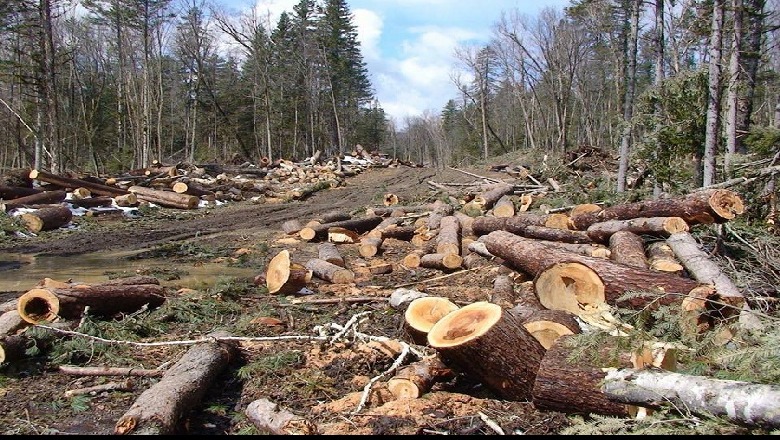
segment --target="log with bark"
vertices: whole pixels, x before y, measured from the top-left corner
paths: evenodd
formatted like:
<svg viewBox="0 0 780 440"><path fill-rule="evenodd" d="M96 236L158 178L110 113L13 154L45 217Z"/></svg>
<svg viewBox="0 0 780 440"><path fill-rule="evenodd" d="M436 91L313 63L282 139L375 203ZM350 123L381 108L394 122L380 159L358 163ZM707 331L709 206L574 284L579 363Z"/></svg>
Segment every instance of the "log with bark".
<svg viewBox="0 0 780 440"><path fill-rule="evenodd" d="M312 241L326 239L329 228L339 227L361 234L369 231L383 221L382 217L376 216L366 216L368 217L356 218L332 222L324 223L318 225L306 226L299 231L300 238L305 241Z"/></svg>
<svg viewBox="0 0 780 440"><path fill-rule="evenodd" d="M0 199L7 201L44 192L44 190L39 188L24 187L18 186L12 186L4 185L0 184Z"/></svg>
<svg viewBox="0 0 780 440"><path fill-rule="evenodd" d="M425 268L436 269L444 271L452 271L461 267L463 259L459 254L453 254L432 253L430 254L421 255L419 262L419 266Z"/></svg>
<svg viewBox="0 0 780 440"><path fill-rule="evenodd" d="M182 194L171 191L161 190L136 185L128 188L129 191L137 195L140 199L166 207L181 209L194 209L199 206L200 200L197 196L186 194Z"/></svg>
<svg viewBox="0 0 780 440"><path fill-rule="evenodd" d="M545 349L523 326L518 318L495 304L484 302L476 302L463 307L448 314L439 320L428 332L428 345L435 349L446 363L454 369L465 373L478 380L504 398L509 400L528 401L531 397L537 371L544 355Z"/></svg>
<svg viewBox="0 0 780 440"><path fill-rule="evenodd" d="M0 316L0 337L16 334L22 328L29 326L29 322L25 321L21 316L16 308L3 312ZM17 306L18 308L18 301Z"/></svg>
<svg viewBox="0 0 780 440"><path fill-rule="evenodd" d="M358 247L359 253L362 257L368 258L373 257L378 254L381 250L382 245L384 240L380 235L379 237L373 236L368 236L361 239Z"/></svg>
<svg viewBox="0 0 780 440"><path fill-rule="evenodd" d="M33 211L25 213L20 216L20 220L27 230L33 233L52 230L59 228L67 224L72 220L73 214L69 207L62 205L52 205L46 207L40 208Z"/></svg>
<svg viewBox="0 0 780 440"><path fill-rule="evenodd" d="M494 231L502 230L519 235L524 235L525 229L529 226L543 226L549 228L564 229L568 229L569 216L557 213L543 215L527 212L522 212L510 217L499 217L483 216L475 218L471 228L476 236L482 236Z"/></svg>
<svg viewBox="0 0 780 440"><path fill-rule="evenodd" d="M252 401L247 407L244 412L247 417L259 431L262 435L318 435L318 428L314 423L302 416L296 414L267 399L263 398Z"/></svg>
<svg viewBox="0 0 780 440"><path fill-rule="evenodd" d="M113 203L113 198L106 196L98 196L96 197L91 197L80 199L73 199L67 201L75 207L89 208L104 207L110 207Z"/></svg>
<svg viewBox="0 0 780 440"><path fill-rule="evenodd" d="M549 349L555 342L559 338L566 335L578 334L583 331L575 318L576 314L563 310L531 309L525 310L521 307L516 306L508 311L517 314L521 319L523 326L545 349Z"/></svg>
<svg viewBox="0 0 780 440"><path fill-rule="evenodd" d="M387 387L396 399L414 399L420 397L432 389L436 383L448 381L456 377L456 373L448 367L437 357L428 357L399 369L395 376L387 381Z"/></svg>
<svg viewBox="0 0 780 440"><path fill-rule="evenodd" d="M396 212L400 211L401 215L431 211L434 209L434 205L431 203L428 204L414 205L395 205L387 207L371 207L366 209L366 216L372 217L373 216L377 216L384 217L389 216Z"/></svg>
<svg viewBox="0 0 780 440"><path fill-rule="evenodd" d="M28 347L35 343L29 337L22 335L16 335L4 336L0 335L0 364L5 363L12 364L24 358Z"/></svg>
<svg viewBox="0 0 780 440"><path fill-rule="evenodd" d="M513 281L511 277L507 275L498 275L494 280L490 300L490 302L498 305L505 309L508 309L514 307L515 294L514 290Z"/></svg>
<svg viewBox="0 0 780 440"><path fill-rule="evenodd" d="M587 234L594 242L603 243L608 243L611 235L618 231L628 231L640 235L648 235L666 238L671 234L677 232L689 231L689 225L680 217L640 217L624 220L610 220L592 224L587 229Z"/></svg>
<svg viewBox="0 0 780 440"><path fill-rule="evenodd" d="M297 292L304 287L311 281L312 271L300 264L291 261L291 256L288 250L285 249L276 254L269 262L266 269L265 282L269 293L274 294L291 294Z"/></svg>
<svg viewBox="0 0 780 440"><path fill-rule="evenodd" d="M719 223L728 221L743 213L745 208L741 197L733 191L721 189L712 189L694 192L687 195L674 198L642 201L611 206L596 212L583 214L571 218L572 223L577 230L585 230L593 224L610 220L625 220L643 217L681 217L688 225Z"/></svg>
<svg viewBox="0 0 780 440"><path fill-rule="evenodd" d="M113 197L119 195L126 194L130 191L124 189L112 186L101 184L80 179L74 179L60 176L40 170L32 169L28 176L32 179L57 185L64 189L73 189L83 187L89 189L93 195L109 196Z"/></svg>
<svg viewBox="0 0 780 440"><path fill-rule="evenodd" d="M699 282L666 273L631 267L608 260L580 255L558 249L547 245L541 241L525 238L503 231L495 231L482 238L489 252L507 261L515 268L535 277L535 289L540 300L545 307L552 309L562 309L577 314L581 304L597 304L605 301L611 305L641 308L654 304L664 304L679 303L695 288L699 286ZM648 295L634 295L622 301L617 300L629 291L636 292L648 292Z"/></svg>
<svg viewBox="0 0 780 440"><path fill-rule="evenodd" d="M314 276L334 284L344 284L353 282L355 277L354 273L349 269L333 264L318 258L313 258L306 262L305 267L312 272Z"/></svg>
<svg viewBox="0 0 780 440"><path fill-rule="evenodd" d="M7 200L0 203L3 212L7 212L21 207L37 205L56 204L64 201L67 196L67 192L63 190L56 190L52 191L44 191L25 196L19 197L12 200Z"/></svg>
<svg viewBox="0 0 780 440"><path fill-rule="evenodd" d="M335 244L330 242L324 242L317 245L318 255L319 258L330 263L341 267L345 267L345 263L344 259L339 250Z"/></svg>
<svg viewBox="0 0 780 440"><path fill-rule="evenodd" d="M510 217L514 216L516 211L513 199L508 195L504 195L494 204L493 209L493 215L496 217Z"/></svg>
<svg viewBox="0 0 780 440"><path fill-rule="evenodd" d="M671 248L665 241L657 241L651 243L646 246L646 254L649 267L654 270L675 273L681 273L684 269Z"/></svg>
<svg viewBox="0 0 780 440"><path fill-rule="evenodd" d="M763 327L760 321L751 310L743 294L734 283L702 249L694 237L688 232L678 232L667 237L666 242L693 278L702 283L713 285L717 293L720 305L715 308L716 317L727 318L739 316L739 322L743 327L757 329Z"/></svg>
<svg viewBox="0 0 780 440"><path fill-rule="evenodd" d="M173 435L181 432L180 425L187 413L198 405L216 379L229 364L239 356L238 346L230 341L217 341L200 343L190 348L181 359L168 369L160 380L142 393L116 423L114 430L114 434L159 435ZM207 335L214 338L231 336L225 332L215 332Z"/></svg>
<svg viewBox="0 0 780 440"><path fill-rule="evenodd" d="M780 428L780 412L777 407L780 400L780 386L773 384L762 384L689 375L649 369L611 369L605 374L601 390L610 401L654 407L668 407L707 417L714 416L724 418L736 423L772 429Z"/></svg>
<svg viewBox="0 0 780 440"><path fill-rule="evenodd" d="M141 276L118 279L94 284L75 284L33 288L19 297L17 310L22 319L33 324L53 321L58 317L69 319L82 317L85 307L89 307L89 314L97 316L110 317L120 313L133 313L145 306L152 308L162 305L165 300L164 290L156 278Z"/></svg>
<svg viewBox="0 0 780 440"><path fill-rule="evenodd" d="M452 254L461 255L461 227L459 219L453 215L441 217L438 233L436 237L436 253L445 254Z"/></svg>
<svg viewBox="0 0 780 440"><path fill-rule="evenodd" d="M504 196L512 193L514 188L511 184L501 183L483 192L475 197L474 202L477 204L485 211L492 209L497 202Z"/></svg>
<svg viewBox="0 0 780 440"><path fill-rule="evenodd" d="M578 414L598 414L610 416L629 417L636 413L639 408L612 399L603 392L602 385L607 374L605 366L619 366L623 368L640 368L650 366L672 370L676 369L676 349L665 345L652 343L636 344L627 348L623 337L615 336L605 339L599 348L573 356L572 350L576 335L563 335L546 352L538 370L533 389L532 403L539 409Z"/></svg>
<svg viewBox="0 0 780 440"><path fill-rule="evenodd" d="M589 244L593 242L586 232L561 228L533 225L528 225L523 229L522 234L525 237L561 243L584 244Z"/></svg>
<svg viewBox="0 0 780 440"><path fill-rule="evenodd" d="M645 269L649 267L645 254L644 240L640 236L633 232L625 230L615 232L610 236L609 241L611 254L610 257L612 261L634 267Z"/></svg>

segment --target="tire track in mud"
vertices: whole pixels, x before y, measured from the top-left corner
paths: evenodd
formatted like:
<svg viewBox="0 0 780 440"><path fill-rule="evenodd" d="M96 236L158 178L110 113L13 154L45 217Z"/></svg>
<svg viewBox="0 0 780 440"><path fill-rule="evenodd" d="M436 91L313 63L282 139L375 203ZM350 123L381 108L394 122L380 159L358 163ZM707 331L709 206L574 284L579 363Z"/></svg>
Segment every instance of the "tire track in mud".
<svg viewBox="0 0 780 440"><path fill-rule="evenodd" d="M257 238L277 232L284 221L296 218L305 221L332 210L348 211L359 217L368 206L381 206L384 194L391 192L413 204L429 195L429 188L426 181L440 173L431 168L397 168L371 168L346 180L346 186L316 192L304 200L280 204L254 204L250 202L232 202L202 213L181 213L194 217L180 219L162 218L155 214L154 218L120 221L100 230L86 230L56 231L57 235L50 233L47 238L20 238L6 246L0 246L0 252L61 256L77 255L101 251L118 250L137 250L164 243L231 235L240 236L250 235Z"/></svg>

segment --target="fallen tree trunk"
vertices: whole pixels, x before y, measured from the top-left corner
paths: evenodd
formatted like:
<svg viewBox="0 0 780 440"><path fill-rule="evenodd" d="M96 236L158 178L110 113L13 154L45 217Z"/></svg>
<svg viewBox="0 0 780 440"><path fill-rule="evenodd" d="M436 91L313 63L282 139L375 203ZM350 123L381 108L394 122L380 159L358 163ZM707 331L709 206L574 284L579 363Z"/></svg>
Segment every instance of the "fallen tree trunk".
<svg viewBox="0 0 780 440"><path fill-rule="evenodd" d="M231 342L219 341L200 343L189 349L181 359L168 369L160 380L141 394L126 413L115 423L114 434L159 435L169 435L177 433L181 419L193 408L198 405L208 389L220 374L239 354L237 346ZM208 335L212 337L226 337L231 335L224 332L216 332Z"/></svg>
<svg viewBox="0 0 780 440"><path fill-rule="evenodd" d="M661 407L670 406L674 409L681 409L700 415L722 417L737 423L773 429L780 427L780 412L777 407L780 400L780 386L768 384L761 384L688 375L665 371L626 369L610 369L603 379L602 391L606 397L615 402Z"/></svg>
<svg viewBox="0 0 780 440"><path fill-rule="evenodd" d="M530 400L537 371L544 355L545 349L523 326L518 318L503 310L500 306L486 302L476 302L449 313L438 321L428 332L428 344L441 355L444 362L478 380L504 398L510 400L525 401Z"/></svg>
<svg viewBox="0 0 780 440"><path fill-rule="evenodd" d="M44 190L37 188L33 188L16 186L12 186L4 185L0 184L0 198L6 201L32 195L37 194L44 192Z"/></svg>
<svg viewBox="0 0 780 440"><path fill-rule="evenodd" d="M25 213L20 216L20 220L27 230L34 233L56 229L69 223L72 219L72 211L67 206L61 205L56 205L37 209L32 212Z"/></svg>
<svg viewBox="0 0 780 440"><path fill-rule="evenodd" d="M436 237L436 253L443 254L452 254L461 255L461 226L458 218L452 215L442 217L439 227L439 231Z"/></svg>
<svg viewBox="0 0 780 440"><path fill-rule="evenodd" d="M75 189L81 187L89 189L92 194L115 197L114 196L126 194L130 191L120 188L101 184L79 179L73 179L62 176L55 175L44 171L34 169L30 171L29 176L32 179L54 184L66 189Z"/></svg>
<svg viewBox="0 0 780 440"><path fill-rule="evenodd" d="M715 189L692 192L684 196L666 199L650 200L611 206L595 212L578 215L571 218L572 223L577 230L585 230L593 224L610 220L625 220L643 217L681 217L688 225L718 223L722 223L732 219L737 215L743 213L745 208L742 200L737 193L729 190Z"/></svg>
<svg viewBox="0 0 780 440"><path fill-rule="evenodd" d="M633 308L642 308L652 303L667 304L681 302L692 290L701 284L695 281L666 273L626 266L606 259L583 256L551 247L540 241L525 238L503 231L495 231L482 238L489 252L507 261L514 267L535 277L535 288L541 302L548 308L561 308L576 314L579 309L578 303L599 303L602 299L612 305L627 306ZM654 294L634 296L624 301L618 302L618 298L628 291L649 292Z"/></svg>
<svg viewBox="0 0 780 440"><path fill-rule="evenodd" d="M695 238L688 232L681 232L670 235L666 242L694 279L702 283L714 285L720 301L725 304L717 307L716 312L725 318L740 315L740 323L754 328L760 328L761 324L751 312L742 293L729 277L725 275L700 247Z"/></svg>
<svg viewBox="0 0 780 440"><path fill-rule="evenodd" d="M321 240L327 237L328 229L337 227L349 230L359 234L369 231L381 223L383 219L378 216L371 216L367 217L325 223L304 227L299 231L299 235L302 240L307 241Z"/></svg>
<svg viewBox="0 0 780 440"><path fill-rule="evenodd" d="M75 284L71 286L34 288L20 296L17 310L20 316L26 321L33 324L52 321L59 317L68 319L81 317L84 312L85 307L89 307L90 314L98 316L111 316L122 312L129 313L137 311L145 305L152 308L160 306L165 300L164 289L159 283L131 284L136 278L131 276L127 284L116 281L90 285L80 284Z"/></svg>
<svg viewBox="0 0 780 440"><path fill-rule="evenodd" d="M685 231L689 231L689 225L680 217L642 217L625 220L610 220L592 224L587 229L587 235L595 242L604 243L608 243L611 235L619 231L625 231L632 232L639 235L649 235L667 238L672 233Z"/></svg>
<svg viewBox="0 0 780 440"><path fill-rule="evenodd" d="M346 267L344 259L337 247L334 243L328 242L324 242L317 245L318 255L319 259L323 260L335 265L342 267Z"/></svg>
<svg viewBox="0 0 780 440"><path fill-rule="evenodd" d="M182 194L171 191L158 190L140 186L132 186L127 189L139 197L137 198L166 207L181 209L194 209L199 206L200 200L197 196L186 194Z"/></svg>
<svg viewBox="0 0 780 440"><path fill-rule="evenodd" d="M354 282L354 273L350 270L317 258L307 260L305 267L313 273L313 275L323 280L336 284L344 284Z"/></svg>
<svg viewBox="0 0 780 440"><path fill-rule="evenodd" d="M633 232L625 230L615 232L610 236L609 241L611 254L610 257L613 261L630 266L646 269L649 267L645 255L644 241L640 236Z"/></svg>
<svg viewBox="0 0 780 440"><path fill-rule="evenodd" d="M56 204L65 200L67 196L66 191L60 190L56 190L54 191L48 191L40 192L25 196L16 198L12 200L4 200L1 205L3 211L7 212L13 209L30 205Z"/></svg>

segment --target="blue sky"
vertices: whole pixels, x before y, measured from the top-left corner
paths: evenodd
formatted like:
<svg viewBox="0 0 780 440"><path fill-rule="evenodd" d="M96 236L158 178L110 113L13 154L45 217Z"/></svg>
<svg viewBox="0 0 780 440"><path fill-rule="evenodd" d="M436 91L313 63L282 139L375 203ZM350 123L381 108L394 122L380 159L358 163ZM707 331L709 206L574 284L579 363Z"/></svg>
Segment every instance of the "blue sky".
<svg viewBox="0 0 780 440"><path fill-rule="evenodd" d="M561 9L569 4L569 0L347 0L357 28L363 54L379 103L390 118L394 119L399 127L403 127L407 116L418 116L428 112L438 114L449 99L458 97L457 89L450 78L456 66L454 51L458 46L486 43L490 38L491 28L500 18L502 11L517 10L533 18L544 7ZM282 11L290 11L299 0L257 0L255 5L259 14L269 12L273 23ZM234 10L249 8L253 4L251 0L214 0Z"/></svg>

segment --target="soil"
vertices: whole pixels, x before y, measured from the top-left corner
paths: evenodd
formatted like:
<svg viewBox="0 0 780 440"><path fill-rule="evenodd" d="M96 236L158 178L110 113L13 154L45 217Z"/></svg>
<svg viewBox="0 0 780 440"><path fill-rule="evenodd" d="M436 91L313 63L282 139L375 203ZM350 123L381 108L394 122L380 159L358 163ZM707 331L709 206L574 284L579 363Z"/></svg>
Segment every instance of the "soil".
<svg viewBox="0 0 780 440"><path fill-rule="evenodd" d="M396 288L403 287L448 297L460 305L488 299L496 273L507 268L489 263L477 270L448 274L433 269L409 269L398 264L413 247L410 243L389 239L380 255L362 259L355 244L338 245L355 276L355 283L336 285L314 278L308 286L310 295L270 295L261 280L235 278L228 286L221 281L201 290L179 289L175 286L175 268L197 260L249 267L262 279L267 262L282 249L289 249L295 262L303 263L317 255L316 243L304 242L281 232L281 223L294 218L306 222L328 211L341 210L361 216L367 207L381 206L385 193L397 194L401 204L414 205L442 198L426 181L472 183L479 179L454 169L402 168L371 168L346 180L346 186L316 192L305 200L278 204L256 204L248 201L195 210L154 209L135 219L93 220L74 218L77 229L45 232L35 237L0 240L0 252L78 257L93 252L140 250L136 258L162 258L170 260L171 272L151 274L174 280L166 289L166 303L159 309L106 318L89 316L76 323L61 323L79 333L67 334L44 328L28 328L36 347L21 361L3 364L0 377L0 434L113 434L117 421L127 412L140 395L160 378L133 377L129 389L122 391L99 391L67 398L64 391L126 380L122 377L70 375L60 371L62 365L166 369L176 362L193 344L141 346L124 342L193 341L218 329L236 336L273 339L240 342L240 355L222 367L203 395L183 403L177 434L229 435L262 433L244 414L249 403L265 398L317 425L319 434L480 434L558 434L572 422L565 414L537 410L531 403L502 400L481 384L461 375L440 384L422 398L394 400L385 387L389 369L399 357L398 352L360 338L342 338L332 343L274 339L284 335L317 336L317 328L346 324L352 317L363 316L357 330L366 335L404 341L403 315L385 301ZM393 263L392 273L373 276L367 268L381 261ZM355 302L315 303L316 298L376 298ZM506 175L481 169L470 170L482 176L506 179ZM373 377L371 397L356 411ZM5 292L6 300L24 292ZM102 337L100 342L83 335ZM106 273L111 276L109 261Z"/></svg>

